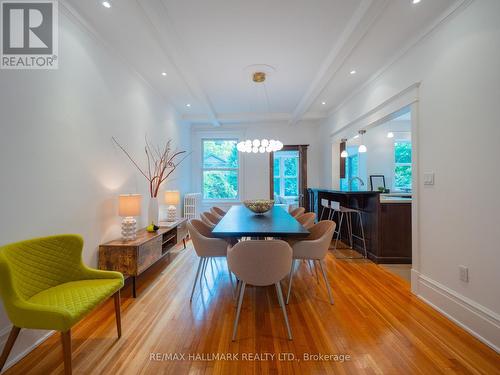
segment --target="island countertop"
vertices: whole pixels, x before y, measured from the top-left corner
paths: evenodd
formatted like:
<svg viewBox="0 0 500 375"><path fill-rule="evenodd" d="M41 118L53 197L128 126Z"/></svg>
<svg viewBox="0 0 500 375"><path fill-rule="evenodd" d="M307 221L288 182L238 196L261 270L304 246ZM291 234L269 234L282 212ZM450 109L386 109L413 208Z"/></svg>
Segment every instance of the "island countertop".
<svg viewBox="0 0 500 375"><path fill-rule="evenodd" d="M367 195L382 194L378 191L356 190L339 190L327 189L315 188L311 188L312 191L319 192L350 195Z"/></svg>

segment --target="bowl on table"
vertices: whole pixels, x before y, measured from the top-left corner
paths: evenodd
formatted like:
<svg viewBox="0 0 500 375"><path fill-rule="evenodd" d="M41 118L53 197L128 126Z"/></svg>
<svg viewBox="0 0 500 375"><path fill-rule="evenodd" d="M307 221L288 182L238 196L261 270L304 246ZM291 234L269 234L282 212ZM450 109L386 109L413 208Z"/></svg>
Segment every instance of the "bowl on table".
<svg viewBox="0 0 500 375"><path fill-rule="evenodd" d="M274 200L269 200L262 199L258 200L245 200L243 203L248 209L257 214L262 214L269 211L274 205Z"/></svg>

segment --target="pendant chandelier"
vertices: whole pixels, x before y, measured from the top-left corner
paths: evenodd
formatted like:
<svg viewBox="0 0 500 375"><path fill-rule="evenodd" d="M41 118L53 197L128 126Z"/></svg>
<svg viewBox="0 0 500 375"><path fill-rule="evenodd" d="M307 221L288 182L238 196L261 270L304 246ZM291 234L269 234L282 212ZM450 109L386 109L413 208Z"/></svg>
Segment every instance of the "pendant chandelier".
<svg viewBox="0 0 500 375"><path fill-rule="evenodd" d="M268 153L278 151L283 148L283 143L277 140L271 139L272 140L264 139L256 139L252 140L248 139L249 140L242 141L237 144L237 151L245 153ZM259 70L253 72L251 76L252 81L263 88L266 100L268 112L269 112L269 100L267 92L266 84L267 72L273 72L274 68L270 66L264 65L254 65L247 68L253 68L251 67L259 68Z"/></svg>
<svg viewBox="0 0 500 375"><path fill-rule="evenodd" d="M272 140L263 139L261 140L257 139L252 140L248 140L237 143L237 150L241 152L248 153L258 153L273 152L281 150L283 147L283 143L277 140L271 139Z"/></svg>

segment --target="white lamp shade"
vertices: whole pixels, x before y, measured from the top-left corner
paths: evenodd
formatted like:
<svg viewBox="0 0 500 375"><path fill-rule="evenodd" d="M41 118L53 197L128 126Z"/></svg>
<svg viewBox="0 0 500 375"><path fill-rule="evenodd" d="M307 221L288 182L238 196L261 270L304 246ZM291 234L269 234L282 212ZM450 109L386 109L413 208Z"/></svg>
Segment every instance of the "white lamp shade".
<svg viewBox="0 0 500 375"><path fill-rule="evenodd" d="M358 149L359 154L360 153L364 153L367 152L367 147L363 144L361 144Z"/></svg>
<svg viewBox="0 0 500 375"><path fill-rule="evenodd" d="M180 203L180 192L178 191L165 191L164 198L166 204L171 205L176 205Z"/></svg>
<svg viewBox="0 0 500 375"><path fill-rule="evenodd" d="M140 216L141 214L141 207L142 195L138 194L130 194L126 195L119 195L119 216L123 217L127 217Z"/></svg>
<svg viewBox="0 0 500 375"><path fill-rule="evenodd" d="M343 158L347 158L349 156L347 151L345 150L342 151L340 156Z"/></svg>

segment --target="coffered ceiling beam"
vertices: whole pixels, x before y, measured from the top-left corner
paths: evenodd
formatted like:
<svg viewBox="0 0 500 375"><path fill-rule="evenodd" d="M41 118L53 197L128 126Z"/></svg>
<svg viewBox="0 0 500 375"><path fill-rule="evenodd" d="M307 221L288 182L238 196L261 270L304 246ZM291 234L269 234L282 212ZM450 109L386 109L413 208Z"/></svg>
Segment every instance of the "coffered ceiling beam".
<svg viewBox="0 0 500 375"><path fill-rule="evenodd" d="M217 115L217 121L221 124L257 123L280 123L287 124L291 119L291 113L227 113ZM193 115L187 114L182 117L182 120L192 124L205 124L210 123L210 119L205 115ZM321 120L327 116L323 113L317 113L309 112L303 115L302 120Z"/></svg>
<svg viewBox="0 0 500 375"><path fill-rule="evenodd" d="M294 111L289 122L292 125L298 123L313 104L317 101L319 96L331 81L335 75L344 64L347 59L388 5L391 0L362 0L362 1L349 21L337 43L333 47L321 65L319 70L315 77L309 86L305 94Z"/></svg>
<svg viewBox="0 0 500 375"><path fill-rule="evenodd" d="M216 112L208 97L197 80L190 66L189 60L180 46L180 39L169 18L167 10L162 0L137 0L151 29L151 33L158 43L163 52L167 57L175 68L186 84L190 92L201 106L200 111L206 114L208 121L215 126L221 125L217 118Z"/></svg>

